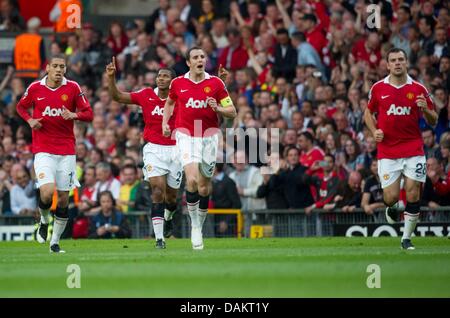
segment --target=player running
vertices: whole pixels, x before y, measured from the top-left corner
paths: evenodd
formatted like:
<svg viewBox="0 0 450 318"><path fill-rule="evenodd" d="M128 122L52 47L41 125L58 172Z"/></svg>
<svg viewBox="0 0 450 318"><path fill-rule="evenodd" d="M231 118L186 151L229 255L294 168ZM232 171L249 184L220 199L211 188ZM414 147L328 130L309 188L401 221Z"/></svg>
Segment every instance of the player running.
<svg viewBox="0 0 450 318"><path fill-rule="evenodd" d="M170 85L169 94L165 105L162 126L162 130L165 136L170 136L172 129L169 123L175 109L177 112L175 136L180 159L185 172L187 189L186 194L188 209L191 220L191 240L193 249L203 249L202 227L207 215L208 202L211 191L211 180L215 166L218 146L219 114L228 118L235 118L236 110L224 84L222 80L205 72L206 54L200 47L192 47L185 53L189 72L182 76L175 78Z"/></svg>
<svg viewBox="0 0 450 318"><path fill-rule="evenodd" d="M49 63L46 67L47 75L42 80L34 82L29 86L16 107L18 114L32 127L32 150L35 155L34 160L34 166L39 192L39 210L41 217L36 236L39 243L45 243L47 239L49 212L56 183L58 199L52 236L50 242L50 251L56 253L65 253L59 246L60 237L66 227L68 216L69 191L79 185L76 175L76 166L74 126L74 120L87 121L92 121L93 113L89 103L77 82L67 80L64 76L66 69L65 55L55 55L50 58ZM32 108L32 115L28 112Z"/></svg>
<svg viewBox="0 0 450 318"><path fill-rule="evenodd" d="M438 116L434 109L434 105L426 88L421 84L413 80L407 73L407 55L402 49L394 48L388 52L387 57L389 75L372 86L369 95L369 103L364 115L365 123L372 133L378 144L378 173L382 184L384 201L386 205L386 217L388 222L392 224L398 220L398 213L394 207L399 199L401 175L404 177L407 203L404 214L404 230L401 242L401 248L408 250L415 249L411 241L411 235L415 228L419 217L421 185L426 180L426 160L423 148L423 143L419 126L419 120L422 115L428 124L432 126L436 124ZM377 120L373 117L377 113Z"/></svg>
<svg viewBox="0 0 450 318"><path fill-rule="evenodd" d="M115 58L113 57L112 63L107 65L106 70L108 76L110 93L115 101L127 104L135 104L142 107L143 117L145 125L144 130L144 140L147 142L143 149L143 156L144 166L143 170L145 180L149 181L152 192L152 207L151 214L156 243L155 247L159 249L167 248L164 238L164 220L170 224L176 209L176 196L182 180L182 167L177 157L175 145L175 140L164 136L161 131L161 126L164 106L169 92L169 87L171 80L175 77L175 73L172 69L166 68L161 68L158 73L156 79L157 88L154 90L150 87L142 89L138 91L129 93L119 91L116 85L115 78L116 71ZM168 124L173 128L175 123L175 115Z"/></svg>

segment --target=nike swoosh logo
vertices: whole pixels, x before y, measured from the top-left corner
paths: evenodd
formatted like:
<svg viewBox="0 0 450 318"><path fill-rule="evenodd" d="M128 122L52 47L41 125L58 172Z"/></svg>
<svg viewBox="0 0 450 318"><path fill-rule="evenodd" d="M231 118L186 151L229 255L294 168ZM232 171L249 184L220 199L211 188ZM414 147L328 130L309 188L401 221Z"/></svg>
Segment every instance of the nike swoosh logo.
<svg viewBox="0 0 450 318"><path fill-rule="evenodd" d="M381 96L381 99L384 99L390 96L391 95L384 95L386 96Z"/></svg>
<svg viewBox="0 0 450 318"><path fill-rule="evenodd" d="M150 101L155 100L153 98L149 98Z"/></svg>
<svg viewBox="0 0 450 318"><path fill-rule="evenodd" d="M179 91L182 93L188 91L188 89L183 90L183 89Z"/></svg>
<svg viewBox="0 0 450 318"><path fill-rule="evenodd" d="M39 101L45 99L45 97L38 97L37 100Z"/></svg>

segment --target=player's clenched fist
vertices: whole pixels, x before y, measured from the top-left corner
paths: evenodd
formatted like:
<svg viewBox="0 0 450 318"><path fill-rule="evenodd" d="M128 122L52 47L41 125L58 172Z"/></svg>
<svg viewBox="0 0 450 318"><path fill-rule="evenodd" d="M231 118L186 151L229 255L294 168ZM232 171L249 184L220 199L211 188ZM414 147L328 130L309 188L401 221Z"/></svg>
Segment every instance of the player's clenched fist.
<svg viewBox="0 0 450 318"><path fill-rule="evenodd" d="M213 109L213 111L217 112L218 106L216 99L215 99L211 97L207 97L206 101L209 106Z"/></svg>
<svg viewBox="0 0 450 318"><path fill-rule="evenodd" d="M417 106L419 107L421 111L425 111L425 110L427 107L427 103L425 98L423 94L419 95L418 94L416 101Z"/></svg>
<svg viewBox="0 0 450 318"><path fill-rule="evenodd" d="M376 129L374 133L374 137L376 141L376 142L380 142L382 141L384 137L384 133L381 129L377 129L377 131Z"/></svg>
<svg viewBox="0 0 450 318"><path fill-rule="evenodd" d="M39 118L37 119L32 118L28 120L28 124L30 125L31 129L35 129L36 130L41 128L42 126L43 125L39 122L43 119L41 118Z"/></svg>
<svg viewBox="0 0 450 318"><path fill-rule="evenodd" d="M163 134L165 137L169 137L171 134L171 130L169 125L167 124L163 124L162 126L162 130Z"/></svg>

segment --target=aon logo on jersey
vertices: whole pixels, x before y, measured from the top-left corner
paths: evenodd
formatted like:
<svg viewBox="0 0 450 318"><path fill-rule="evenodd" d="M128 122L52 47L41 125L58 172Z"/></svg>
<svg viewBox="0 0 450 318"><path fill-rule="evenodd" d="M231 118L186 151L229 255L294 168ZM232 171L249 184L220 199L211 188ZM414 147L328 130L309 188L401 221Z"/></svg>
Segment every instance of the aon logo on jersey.
<svg viewBox="0 0 450 318"><path fill-rule="evenodd" d="M61 108L53 108L53 109L49 106L47 106L42 114L42 116L48 116L52 117L61 116L63 109Z"/></svg>
<svg viewBox="0 0 450 318"><path fill-rule="evenodd" d="M188 107L195 108L207 108L207 104L206 101L202 100L195 100L191 97L188 101L187 105L186 103L186 108L190 108Z"/></svg>
<svg viewBox="0 0 450 318"><path fill-rule="evenodd" d="M401 106L397 106L393 104L392 104L389 109L387 113L387 115L410 115L411 107Z"/></svg>
<svg viewBox="0 0 450 318"><path fill-rule="evenodd" d="M156 106L152 112L151 115L156 115L163 116L163 112L164 108L159 106Z"/></svg>

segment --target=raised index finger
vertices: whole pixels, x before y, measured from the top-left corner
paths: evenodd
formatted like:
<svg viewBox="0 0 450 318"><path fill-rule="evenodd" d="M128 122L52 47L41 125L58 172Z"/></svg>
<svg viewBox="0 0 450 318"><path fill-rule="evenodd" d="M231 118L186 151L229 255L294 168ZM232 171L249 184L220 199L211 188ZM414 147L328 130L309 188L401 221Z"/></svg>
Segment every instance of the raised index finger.
<svg viewBox="0 0 450 318"><path fill-rule="evenodd" d="M112 59L112 63L115 68L116 65L115 60L115 56L113 56Z"/></svg>

